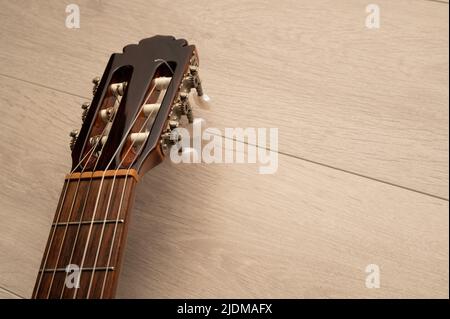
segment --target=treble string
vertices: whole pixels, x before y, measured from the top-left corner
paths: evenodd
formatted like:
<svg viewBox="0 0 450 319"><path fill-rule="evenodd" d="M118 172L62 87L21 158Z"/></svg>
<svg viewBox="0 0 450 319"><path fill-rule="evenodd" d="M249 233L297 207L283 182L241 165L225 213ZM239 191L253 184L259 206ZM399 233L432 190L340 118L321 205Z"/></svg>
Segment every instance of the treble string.
<svg viewBox="0 0 450 319"><path fill-rule="evenodd" d="M111 165L115 157L125 142L135 123L139 117L139 115L143 110L145 103L140 108L124 136L116 150L112 156L102 175L96 200L94 207L94 210L90 225L84 250L80 267L80 270L78 275L80 279L81 277L89 243L90 238L91 236L92 230L96 215L99 201L104 180L107 171ZM146 101L149 96L153 93L155 87L154 85L148 94L147 97L144 101ZM73 298L75 299L77 295L78 289L79 288L75 287ZM111 188L111 193L113 190ZM118 167L116 171L119 169ZM64 291L64 286L63 289Z"/></svg>
<svg viewBox="0 0 450 319"><path fill-rule="evenodd" d="M130 164L127 169L127 171L125 176L124 185L122 189L119 205L118 210L116 217L110 249L108 254L107 265L106 263L105 274L102 283L102 287L100 297L101 300L103 298L104 290L106 285L106 281L109 267L111 260L113 247L118 225L124 197L125 192L127 184L129 174L131 170L131 168L134 163L135 158ZM145 140L142 143L135 157L139 156L139 155L142 150L145 143L149 137L148 135ZM114 176L114 179L116 176L117 170ZM92 277L91 280L92 282Z"/></svg>
<svg viewBox="0 0 450 319"><path fill-rule="evenodd" d="M77 230L69 261L69 265L71 264L76 244L81 226L86 205L93 179L93 175L89 178L89 183L87 189L86 195L84 199L82 212L81 215L80 220L78 223ZM94 145L92 149L96 150L98 146L101 141L103 136L107 136L107 124L101 133L99 138L97 138ZM95 171L99 162L100 156L98 156L94 164L92 171L93 172ZM57 266L62 249L64 242L65 238L64 237L61 244L57 262L56 266ZM107 142L101 144L101 147L98 154L101 154ZM62 285L62 290L60 296L62 298L64 291L65 285ZM115 99L115 103L121 103L116 95ZM69 222L73 207L72 206L68 220ZM53 273L52 282L55 275L56 268ZM114 122L115 116L115 112L111 121ZM65 234L69 225L67 223L65 230ZM79 185L81 178L81 173L78 181ZM51 286L49 287L49 294L51 290ZM85 168L84 166L82 173L83 173ZM50 296L48 294L47 298ZM78 187L77 190L78 192Z"/></svg>
<svg viewBox="0 0 450 319"><path fill-rule="evenodd" d="M47 294L47 298L51 297L50 296L51 290L56 273L57 268L64 244L66 237L67 231L70 223L67 223L65 226L62 240L60 245L54 270L53 270L49 288ZM78 179L76 188L67 220L69 222L70 221L75 203L78 196L79 187L81 183L81 175L85 170L87 166L83 166L82 170ZM88 163L98 146L103 136L106 136L107 126L105 126L100 135L100 138L96 140L94 145L91 149L92 151L87 160L87 164ZM93 172L95 170L99 161L99 157L98 156L94 165ZM100 154L103 149L104 145L105 144L101 145ZM56 233L57 224L54 227ZM116 96L116 103L118 100Z"/></svg>
<svg viewBox="0 0 450 319"><path fill-rule="evenodd" d="M112 253L116 234L123 202L125 192L130 171L135 159L139 156L146 142L150 135L150 133L141 144L139 149L134 160L130 162L125 177L124 184L122 190L118 209L115 222L111 243L106 266L105 270L105 274L102 283L100 298L102 300L106 284L108 271L112 256ZM170 66L165 60L161 59L156 59L155 62L159 60L164 62L169 68L173 76L174 72ZM126 156L131 149L131 147L127 150L127 154L122 158L126 158ZM152 109L152 113L147 117L146 122L151 116L153 112ZM117 169L114 176L114 180L116 177ZM111 197L112 189L111 191L109 201ZM93 279L91 276L91 284ZM144 123L143 127L146 125ZM94 263L94 268L96 265ZM106 220L106 214L105 217Z"/></svg>
<svg viewBox="0 0 450 319"><path fill-rule="evenodd" d="M101 233L92 271L87 295L87 298L89 298L91 289L93 282L94 274L96 267L100 251L103 236L109 211L112 196L117 173L127 156L132 149L135 143L135 140L133 140L130 146L119 164L117 169L116 169L114 174L110 193L108 199L105 216L102 227ZM130 166L128 167L127 174L128 175L131 167L145 144L146 140L141 143L140 148L135 157L131 162ZM152 117L154 110L152 110L140 128L139 133L146 129L145 128L149 119ZM122 190L121 198L122 200L125 190L125 189ZM118 213L119 211L118 218L120 215L120 208L121 204L120 202ZM114 241L114 235L112 240L111 246L112 248ZM105 270L106 272L109 266L109 262ZM147 135L146 139L149 137ZM125 181L127 177L126 175ZM118 219L115 220L118 221Z"/></svg>

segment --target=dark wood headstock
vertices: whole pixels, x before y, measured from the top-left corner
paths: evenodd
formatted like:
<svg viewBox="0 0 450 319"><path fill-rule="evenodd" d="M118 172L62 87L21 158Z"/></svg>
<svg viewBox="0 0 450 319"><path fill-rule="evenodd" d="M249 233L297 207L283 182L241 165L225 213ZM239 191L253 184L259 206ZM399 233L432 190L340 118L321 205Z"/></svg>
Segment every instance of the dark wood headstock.
<svg viewBox="0 0 450 319"><path fill-rule="evenodd" d="M191 123L192 115L188 95L192 88L196 88L199 95L203 94L198 73L198 56L194 45L188 45L187 41L169 36L156 36L139 41L139 43L125 46L122 53L112 54L101 79L95 80L94 96L90 105L84 105L83 124L79 133L73 133L72 150L72 171L99 171L126 168L135 169L141 175L164 159L163 149L171 142L170 131L178 125L181 116L186 115Z"/></svg>

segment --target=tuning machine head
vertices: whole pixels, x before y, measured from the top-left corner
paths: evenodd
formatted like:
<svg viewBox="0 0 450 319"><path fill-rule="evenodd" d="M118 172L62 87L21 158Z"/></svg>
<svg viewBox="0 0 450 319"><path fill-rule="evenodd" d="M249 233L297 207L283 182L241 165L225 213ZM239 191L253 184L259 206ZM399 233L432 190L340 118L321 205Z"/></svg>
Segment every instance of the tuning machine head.
<svg viewBox="0 0 450 319"><path fill-rule="evenodd" d="M85 120L90 107L90 103L88 102L84 102L81 107L83 111L82 112L82 113L81 117L83 123Z"/></svg>
<svg viewBox="0 0 450 319"><path fill-rule="evenodd" d="M185 92L180 92L179 95L179 99L177 104L176 105L176 110L182 115L186 115L189 123L193 123L193 113L191 105L189 99L189 93Z"/></svg>
<svg viewBox="0 0 450 319"><path fill-rule="evenodd" d="M112 54L102 77L96 77L92 80L94 97L92 104L86 103L82 106L82 118L84 122L79 132L72 132L72 168L76 170L81 168L103 170L114 168L132 167L142 174L163 160L164 156L160 149L178 144L180 137L175 134L182 131L179 127L187 122L183 117L186 116L190 123L193 119L189 96L189 92L194 88L199 96L204 95L198 70L198 60L196 48L183 39L179 39L169 36L155 36L124 47L121 53ZM92 154L96 159L92 160L88 154ZM95 150L99 144L99 153Z"/></svg>
<svg viewBox="0 0 450 319"><path fill-rule="evenodd" d="M97 76L92 79L93 87L93 94L94 96L96 92L99 85L100 81L101 80L99 76Z"/></svg>
<svg viewBox="0 0 450 319"><path fill-rule="evenodd" d="M194 55L186 72L184 75L177 98L174 103L169 119L166 130L161 136L160 142L163 152L167 152L170 147L175 145L181 141L182 137L178 130L176 130L180 125L181 116L186 116L189 123L193 123L194 119L192 107L190 103L189 96L192 89L196 89L198 96L206 96L203 91L198 69L198 63Z"/></svg>
<svg viewBox="0 0 450 319"><path fill-rule="evenodd" d="M71 150L73 150L75 144L77 140L79 134L78 130L75 129L73 130L69 133L69 135L71 138L69 145Z"/></svg>
<svg viewBox="0 0 450 319"><path fill-rule="evenodd" d="M161 135L161 145L163 152L167 152L171 146L175 145L182 140L182 135L176 130L167 130L166 132Z"/></svg>

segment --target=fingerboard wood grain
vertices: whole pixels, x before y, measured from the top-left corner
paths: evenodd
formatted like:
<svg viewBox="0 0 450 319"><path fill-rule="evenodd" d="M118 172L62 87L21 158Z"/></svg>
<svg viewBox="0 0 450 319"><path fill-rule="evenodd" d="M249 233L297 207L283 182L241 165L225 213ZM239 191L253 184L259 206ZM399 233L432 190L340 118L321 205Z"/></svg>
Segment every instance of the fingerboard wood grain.
<svg viewBox="0 0 450 319"><path fill-rule="evenodd" d="M134 190L136 183L135 173L115 175L109 170L103 174L95 174L66 178L50 232L33 293L33 298L114 298L126 239L130 212L134 198ZM69 264L73 270L68 271ZM78 282L78 288L74 284Z"/></svg>

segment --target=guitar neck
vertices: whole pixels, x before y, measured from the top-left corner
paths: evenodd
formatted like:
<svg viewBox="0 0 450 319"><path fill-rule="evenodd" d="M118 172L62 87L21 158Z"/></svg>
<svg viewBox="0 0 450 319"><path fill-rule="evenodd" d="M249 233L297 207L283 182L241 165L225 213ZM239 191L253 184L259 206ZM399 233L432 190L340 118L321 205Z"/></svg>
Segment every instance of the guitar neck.
<svg viewBox="0 0 450 319"><path fill-rule="evenodd" d="M85 172L69 174L66 178L42 260L33 293L33 298L113 298L117 287L126 238L130 212L134 196L134 189L140 176L160 163L167 155L172 145L181 151L179 143L181 137L176 129L185 122L181 118L186 116L188 123L194 122L189 94L193 88L206 101L198 71L199 64L196 48L185 40L169 36L155 36L124 47L121 53L112 53L102 77L95 77L92 102L83 103L82 124L80 130L75 129L69 134L72 138L70 143L73 171L82 167ZM130 169L120 169L125 166Z"/></svg>
<svg viewBox="0 0 450 319"><path fill-rule="evenodd" d="M116 290L126 238L130 212L134 199L134 189L138 179L136 170L122 170L75 173L67 176L52 225L33 293L33 298L114 298Z"/></svg>

